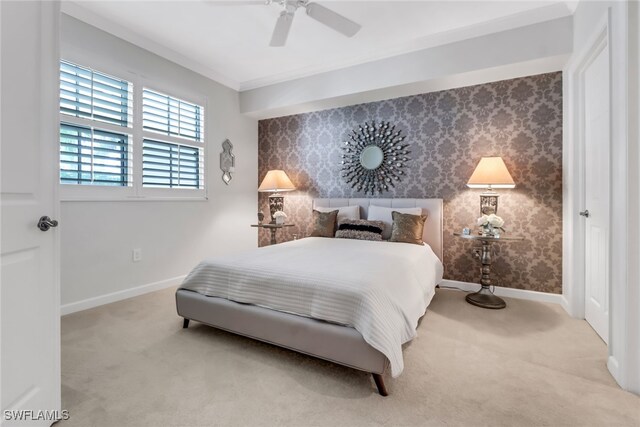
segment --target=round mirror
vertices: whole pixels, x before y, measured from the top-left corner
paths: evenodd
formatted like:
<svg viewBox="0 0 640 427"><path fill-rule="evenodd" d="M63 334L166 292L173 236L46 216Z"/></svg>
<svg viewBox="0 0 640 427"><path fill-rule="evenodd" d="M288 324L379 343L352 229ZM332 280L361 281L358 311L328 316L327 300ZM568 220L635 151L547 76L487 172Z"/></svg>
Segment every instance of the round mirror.
<svg viewBox="0 0 640 427"><path fill-rule="evenodd" d="M360 156L360 163L362 167L368 170L375 170L382 164L384 157L383 151L379 146L375 145L368 145L361 151Z"/></svg>
<svg viewBox="0 0 640 427"><path fill-rule="evenodd" d="M377 122L365 123L352 130L350 134L344 141L342 148L341 172L344 179L355 191L370 195L379 194L389 190L393 183L401 181L404 176L408 160L409 144L405 142L405 136L401 136L401 131L389 122Z"/></svg>

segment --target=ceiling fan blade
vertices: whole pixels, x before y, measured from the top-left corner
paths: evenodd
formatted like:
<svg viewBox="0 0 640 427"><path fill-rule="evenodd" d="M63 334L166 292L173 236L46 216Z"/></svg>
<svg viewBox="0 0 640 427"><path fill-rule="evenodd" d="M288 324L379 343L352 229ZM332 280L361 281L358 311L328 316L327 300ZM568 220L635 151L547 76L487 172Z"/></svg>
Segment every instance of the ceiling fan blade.
<svg viewBox="0 0 640 427"><path fill-rule="evenodd" d="M286 43L291 26L293 20L294 14L286 11L282 11L276 23L271 39L270 46L275 47L280 47L285 45Z"/></svg>
<svg viewBox="0 0 640 427"><path fill-rule="evenodd" d="M307 15L340 33L348 37L353 37L361 28L362 26L341 15L317 3L308 3L306 6L306 11Z"/></svg>

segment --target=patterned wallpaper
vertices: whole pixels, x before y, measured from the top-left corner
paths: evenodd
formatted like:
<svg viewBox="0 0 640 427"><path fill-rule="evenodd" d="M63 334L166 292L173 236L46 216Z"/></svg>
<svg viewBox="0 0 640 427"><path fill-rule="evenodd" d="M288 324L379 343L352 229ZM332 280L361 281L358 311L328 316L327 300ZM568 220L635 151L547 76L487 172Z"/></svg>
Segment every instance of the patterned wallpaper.
<svg viewBox="0 0 640 427"><path fill-rule="evenodd" d="M389 121L401 129L410 145L410 159L404 180L389 191L376 196L402 198L442 198L444 202L444 255L445 279L479 283L479 261L473 257L473 243L452 236L453 232L474 225L479 213L479 190L469 190L465 185L482 156L502 156L516 184L515 190L500 190L498 214L505 219L507 235L525 236L526 242L495 245L494 285L561 294L562 257L562 75L552 73L297 115L259 121L259 179L263 178L269 169L284 169L299 190L286 193L284 210L295 227L278 231L278 241L310 235L312 197L366 197L345 183L340 173L341 143L352 129L368 120ZM259 208L269 217L267 194L259 193ZM269 244L269 232L261 229L259 239L260 246Z"/></svg>

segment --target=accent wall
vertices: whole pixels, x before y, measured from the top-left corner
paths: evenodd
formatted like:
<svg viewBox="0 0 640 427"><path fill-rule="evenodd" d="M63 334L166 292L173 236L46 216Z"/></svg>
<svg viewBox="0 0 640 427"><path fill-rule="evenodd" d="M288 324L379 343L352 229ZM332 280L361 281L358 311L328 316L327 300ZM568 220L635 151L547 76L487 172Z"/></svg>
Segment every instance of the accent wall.
<svg viewBox="0 0 640 427"><path fill-rule="evenodd" d="M297 187L296 191L285 194L285 212L294 227L277 231L279 242L310 235L312 199L316 197L367 197L346 183L341 172L342 144L351 130L366 122L389 121L407 137L410 153L405 178L391 189L372 197L419 198L442 198L444 202L444 253L445 279L479 283L480 263L474 256L474 243L453 236L453 232L469 227L476 231L475 222L479 215L479 190L468 189L466 183L482 156L502 156L516 184L515 190L501 190L498 213L505 221L506 236L523 236L525 241L495 244L493 279L494 285L561 294L562 281L562 73L550 73L357 105L259 121L259 180L271 169L284 169ZM267 193L259 195L259 209L269 216ZM261 230L258 245L269 244L269 231Z"/></svg>

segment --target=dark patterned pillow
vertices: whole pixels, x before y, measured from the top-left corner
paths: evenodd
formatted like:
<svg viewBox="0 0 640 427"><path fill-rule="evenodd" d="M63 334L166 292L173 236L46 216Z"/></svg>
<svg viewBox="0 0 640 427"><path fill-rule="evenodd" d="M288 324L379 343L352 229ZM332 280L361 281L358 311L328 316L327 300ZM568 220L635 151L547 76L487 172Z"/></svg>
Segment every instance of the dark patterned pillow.
<svg viewBox="0 0 640 427"><path fill-rule="evenodd" d="M382 240L382 233L384 229L384 222L380 221L356 220L348 219L344 219L339 222L338 229L335 235L336 238L342 238L363 240L380 241Z"/></svg>
<svg viewBox="0 0 640 427"><path fill-rule="evenodd" d="M336 228L336 221L337 215L339 211L335 210L330 212L320 212L313 209L312 216L313 228L312 232L309 236L316 237L334 237L335 232Z"/></svg>
<svg viewBox="0 0 640 427"><path fill-rule="evenodd" d="M427 218L427 215L421 215L403 214L393 210L392 215L393 220L391 236L389 240L391 242L402 242L423 245L423 234L424 224Z"/></svg>

